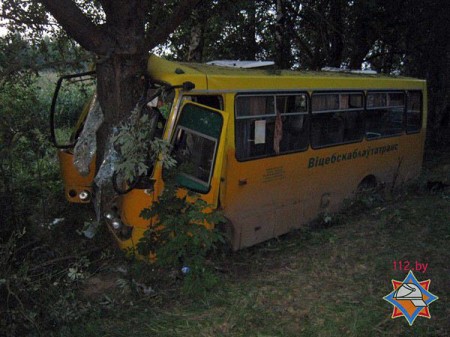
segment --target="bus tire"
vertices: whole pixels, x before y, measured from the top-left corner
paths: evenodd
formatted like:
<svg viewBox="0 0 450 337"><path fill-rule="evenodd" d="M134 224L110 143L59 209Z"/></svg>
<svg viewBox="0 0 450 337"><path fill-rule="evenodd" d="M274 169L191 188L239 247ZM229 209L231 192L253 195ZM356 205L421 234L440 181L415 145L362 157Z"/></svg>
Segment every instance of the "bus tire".
<svg viewBox="0 0 450 337"><path fill-rule="evenodd" d="M362 179L357 188L356 192L358 193L370 191L373 191L377 186L378 185L376 177L373 175L369 175Z"/></svg>

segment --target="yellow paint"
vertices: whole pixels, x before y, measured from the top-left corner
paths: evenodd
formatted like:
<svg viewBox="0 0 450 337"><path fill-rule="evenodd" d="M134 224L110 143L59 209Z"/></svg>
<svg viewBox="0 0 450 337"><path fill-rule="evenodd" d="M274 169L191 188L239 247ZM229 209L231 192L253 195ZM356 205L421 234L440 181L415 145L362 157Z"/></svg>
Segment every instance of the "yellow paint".
<svg viewBox="0 0 450 337"><path fill-rule="evenodd" d="M60 165L60 170L62 178L64 183L65 195L66 199L70 202L77 203L86 203L90 201L80 201L79 194L80 192L85 191L92 193L92 182L94 177L95 169L95 157L92 161L89 167L89 174L85 176L80 175L76 169L73 163L73 153L69 150L58 150L58 157Z"/></svg>
<svg viewBox="0 0 450 337"><path fill-rule="evenodd" d="M338 210L345 198L350 198L358 185L365 177L373 175L379 182L389 186L395 180L396 184L415 178L420 172L422 161L426 128L427 106L426 83L422 80L381 75L361 75L341 73L302 72L262 70L242 70L196 64L173 63L151 55L148 65L148 72L153 80L173 85L180 85L187 80L195 84L195 89L185 94L177 88L174 104L166 126L164 138L170 141L174 131L181 107L181 98L183 94L195 96L208 94L221 95L224 110L219 112L223 118L223 126L220 138L209 192L200 197L214 208L221 208L233 227L233 249L240 249L277 236L304 225L322 212L332 212ZM349 89L368 90L421 90L423 94L423 115L422 128L419 133L369 140L314 150L309 147L306 151L241 162L235 156L234 100L237 92L274 92L286 90L306 91L310 93L315 90L345 90ZM148 207L163 189L161 163L156 163L153 176L155 180L154 191L134 190L120 198L119 208L122 219L126 224L134 228L131 239L123 241L116 237L121 248L130 249L139 241L150 222L139 217L139 213L144 207ZM374 154L349 160L335 161L328 165L310 166L316 158L331 159L339 155L391 147L396 149L382 154ZM67 191L70 181L70 186L84 186L73 172L64 166L72 164L62 156L61 161Z"/></svg>

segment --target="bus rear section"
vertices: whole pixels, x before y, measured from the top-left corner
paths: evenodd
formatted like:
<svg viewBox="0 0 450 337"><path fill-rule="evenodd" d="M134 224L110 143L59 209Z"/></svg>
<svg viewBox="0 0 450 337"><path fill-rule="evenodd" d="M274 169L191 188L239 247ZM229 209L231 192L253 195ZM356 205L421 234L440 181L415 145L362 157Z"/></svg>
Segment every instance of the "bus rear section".
<svg viewBox="0 0 450 337"><path fill-rule="evenodd" d="M238 250L278 236L305 225L320 215L338 211L345 200L354 196L354 192L366 184L372 185L380 184L389 189L417 177L421 169L424 145L426 123L425 86L415 84L413 88L408 90L409 83L389 82L399 88L373 90L365 88L354 90L343 89L298 91L248 92L235 94L234 118L227 136L231 141L227 150L226 168L223 198L225 214L234 228L233 247Z"/></svg>

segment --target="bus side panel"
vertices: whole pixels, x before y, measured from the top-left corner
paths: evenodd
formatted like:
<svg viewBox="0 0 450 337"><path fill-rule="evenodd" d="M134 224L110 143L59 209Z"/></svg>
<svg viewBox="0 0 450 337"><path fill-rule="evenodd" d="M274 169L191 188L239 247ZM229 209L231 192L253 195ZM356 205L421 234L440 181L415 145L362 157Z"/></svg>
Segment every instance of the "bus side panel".
<svg viewBox="0 0 450 337"><path fill-rule="evenodd" d="M373 175L377 181L389 188L417 177L420 172L422 162L424 133L419 133L337 146L291 154L242 162L238 162L235 158L234 149L229 149L227 155L228 164L226 170L225 214L231 221L234 227L235 237L233 243L233 249L244 248L286 233L307 223L322 213L335 212L341 208L344 200L352 197L354 192L365 177Z"/></svg>
<svg viewBox="0 0 450 337"><path fill-rule="evenodd" d="M90 198L86 200L81 200L79 196L80 192L86 191L92 194L92 185L94 177L95 171L95 158L91 161L89 168L89 173L87 176L83 176L79 173L75 167L73 162L74 156L72 152L68 150L58 150L58 157L60 166L60 170L62 178L64 184L65 196L68 201L74 203L83 203L90 202Z"/></svg>
<svg viewBox="0 0 450 337"><path fill-rule="evenodd" d="M303 211L304 207L304 187L306 183L306 176L297 173L296 167L307 164L304 158L299 160L297 156L284 156L282 161L277 157L268 158L244 162L239 162L235 159L234 150L230 149L228 153L228 163L226 173L226 201L225 214L233 223L236 236L233 245L234 250L250 246L285 233L299 225L304 217Z"/></svg>

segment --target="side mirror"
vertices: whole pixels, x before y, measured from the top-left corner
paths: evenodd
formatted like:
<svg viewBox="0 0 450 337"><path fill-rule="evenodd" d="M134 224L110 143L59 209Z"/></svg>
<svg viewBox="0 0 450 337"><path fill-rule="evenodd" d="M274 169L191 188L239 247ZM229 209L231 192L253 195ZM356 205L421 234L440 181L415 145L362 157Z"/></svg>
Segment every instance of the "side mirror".
<svg viewBox="0 0 450 337"><path fill-rule="evenodd" d="M190 91L194 89L195 88L195 84L191 82L187 81L183 83L182 86L183 91Z"/></svg>

